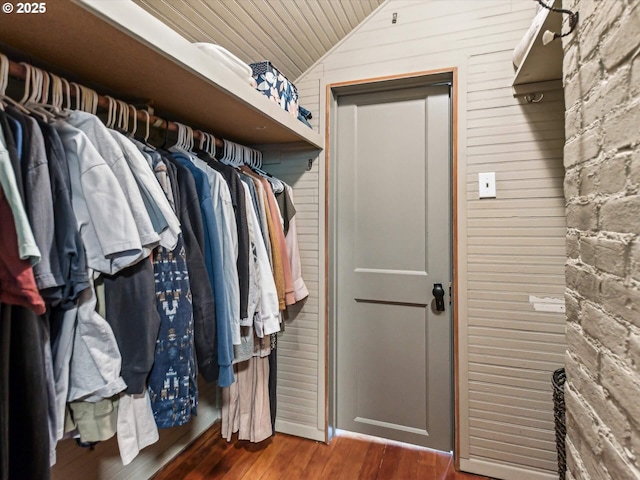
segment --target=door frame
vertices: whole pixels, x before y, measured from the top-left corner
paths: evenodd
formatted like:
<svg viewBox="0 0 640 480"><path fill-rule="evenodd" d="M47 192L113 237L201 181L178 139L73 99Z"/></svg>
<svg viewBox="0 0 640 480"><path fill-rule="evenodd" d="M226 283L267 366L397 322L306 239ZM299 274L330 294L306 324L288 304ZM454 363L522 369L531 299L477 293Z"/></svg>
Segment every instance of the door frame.
<svg viewBox="0 0 640 480"><path fill-rule="evenodd" d="M452 272L453 344L452 373L454 406L453 431L454 442L453 451L456 470L459 466L460 439L459 434L459 365L458 342L458 301L459 297L458 276L460 259L458 253L458 190L457 185L458 121L458 67L449 67L440 69L332 83L326 85L325 126L325 215L324 234L325 254L324 263L325 283L324 287L325 347L324 363L325 381L325 442L329 443L335 432L337 399L336 394L336 351L335 338L337 313L336 304L336 225L337 192L335 186L335 169L331 168L331 160L337 157L336 142L330 142L336 135L338 98L343 95L401 89L410 87L425 86L447 82L451 82L451 162L450 166L452 199L450 204L452 225Z"/></svg>

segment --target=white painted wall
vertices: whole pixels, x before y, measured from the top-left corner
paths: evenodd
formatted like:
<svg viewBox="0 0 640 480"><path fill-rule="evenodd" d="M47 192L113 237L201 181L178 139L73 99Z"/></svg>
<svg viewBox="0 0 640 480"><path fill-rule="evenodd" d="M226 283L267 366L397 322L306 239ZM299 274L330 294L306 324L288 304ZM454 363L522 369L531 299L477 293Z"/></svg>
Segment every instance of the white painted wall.
<svg viewBox="0 0 640 480"><path fill-rule="evenodd" d="M312 124L320 133L325 131L326 85L332 83L452 67L458 67L458 249L460 381L460 452L462 469L506 479L554 478L555 454L550 373L563 365L565 317L561 312L544 311L535 298L564 298L565 231L562 153L564 140L563 91L547 92L542 103L529 104L512 96L511 52L528 27L535 12L535 2L520 0L388 0L361 26L296 81L302 105L313 112ZM300 171L302 160L278 164L272 172L293 177L296 199L303 198L303 272L312 292L311 300L290 323L304 339L294 340L285 332L281 353L291 361L279 369L280 392L279 429L292 433L305 431L324 435L324 359L325 305L324 285L325 159L322 153L311 172ZM498 198L478 200L477 173L496 172ZM320 368L314 372L312 361L317 358ZM397 13L397 24L391 22L392 14ZM311 361L298 365L298 359Z"/></svg>

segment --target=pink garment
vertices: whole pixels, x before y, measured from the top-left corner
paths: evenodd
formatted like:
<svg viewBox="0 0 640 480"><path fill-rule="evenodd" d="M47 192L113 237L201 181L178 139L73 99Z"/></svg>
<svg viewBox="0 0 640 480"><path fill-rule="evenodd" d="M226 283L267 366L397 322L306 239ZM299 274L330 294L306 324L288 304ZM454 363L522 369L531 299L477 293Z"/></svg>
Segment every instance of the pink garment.
<svg viewBox="0 0 640 480"><path fill-rule="evenodd" d="M310 294L302 277L301 261L298 243L296 220L295 215L289 222L289 229L285 238L290 264L295 302L298 302L305 298ZM289 185L285 185L286 190L293 203L293 190Z"/></svg>
<svg viewBox="0 0 640 480"><path fill-rule="evenodd" d="M268 381L269 377L269 357L252 357L248 360L234 365L236 381L229 387L222 388L222 417L221 436L231 442L232 433L238 432L238 439L257 443L269 438L272 434Z"/></svg>
<svg viewBox="0 0 640 480"><path fill-rule="evenodd" d="M279 208L272 190L267 180L262 177L261 181L265 189L272 221L276 226L275 230L278 238L278 243L280 250L285 282L285 304L288 306L296 303L290 263L284 233L282 226L282 222Z"/></svg>

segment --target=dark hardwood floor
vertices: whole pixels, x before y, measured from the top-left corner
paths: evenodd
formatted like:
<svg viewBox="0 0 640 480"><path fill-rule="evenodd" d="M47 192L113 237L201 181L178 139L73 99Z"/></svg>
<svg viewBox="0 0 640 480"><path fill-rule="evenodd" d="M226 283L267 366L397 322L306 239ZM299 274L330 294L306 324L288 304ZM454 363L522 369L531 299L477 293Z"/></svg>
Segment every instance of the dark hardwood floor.
<svg viewBox="0 0 640 480"><path fill-rule="evenodd" d="M405 448L392 444L384 444L342 436L333 439L330 445L287 435L279 434L259 444L236 440L230 443L220 437L219 426L215 426L206 432L173 461L154 476L154 480L211 480L216 479L235 480L312 480L316 479L369 480L487 480L483 477L455 472L450 455L429 450Z"/></svg>

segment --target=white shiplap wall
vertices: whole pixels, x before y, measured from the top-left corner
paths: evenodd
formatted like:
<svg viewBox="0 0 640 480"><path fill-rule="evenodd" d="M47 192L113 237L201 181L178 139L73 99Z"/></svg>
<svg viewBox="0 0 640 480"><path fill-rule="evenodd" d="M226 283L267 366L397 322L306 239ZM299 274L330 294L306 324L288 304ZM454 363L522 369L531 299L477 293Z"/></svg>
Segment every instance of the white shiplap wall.
<svg viewBox="0 0 640 480"><path fill-rule="evenodd" d="M326 85L332 83L452 67L458 67L458 251L460 382L460 453L462 469L506 479L554 478L555 452L550 374L563 365L564 339L564 314L538 311L535 298L564 298L565 233L562 154L564 138L562 92L547 92L542 103L532 104L513 98L510 86L513 76L511 52L528 27L535 12L535 3L522 0L388 0L378 11L297 80L302 105L313 112L313 127L325 131ZM296 177L296 196L312 199L317 193L318 205L309 204L308 235L318 232L317 240L305 242L304 259L310 269L307 276L320 290L311 294L324 306L324 220L325 163L323 154L317 161L320 174L315 170ZM321 365L325 319L315 302L301 310L310 339L317 339ZM496 171L498 199L478 200L477 173ZM320 404L317 418L311 419L313 405L309 404L303 429L324 428L324 415ZM279 377L303 380L302 389L314 383L311 367L300 378L283 366ZM312 392L321 403L325 372L320 368ZM300 408L295 397L281 390L280 402ZM283 161L278 167L283 174L296 167ZM299 345L291 343L290 354L294 359ZM391 24L392 13L397 13L398 23ZM287 420L296 423L293 410Z"/></svg>
<svg viewBox="0 0 640 480"><path fill-rule="evenodd" d="M275 156L267 154L264 168L293 187L296 210L296 222L303 277L310 293L307 299L288 309L285 322L285 327L278 340L277 431L324 441L324 393L325 389L323 377L324 353L324 332L320 329L318 320L321 311L319 298L321 262L318 256L320 236L319 221L319 173L317 160L308 170L308 162L316 156L307 152L284 153L277 152Z"/></svg>

